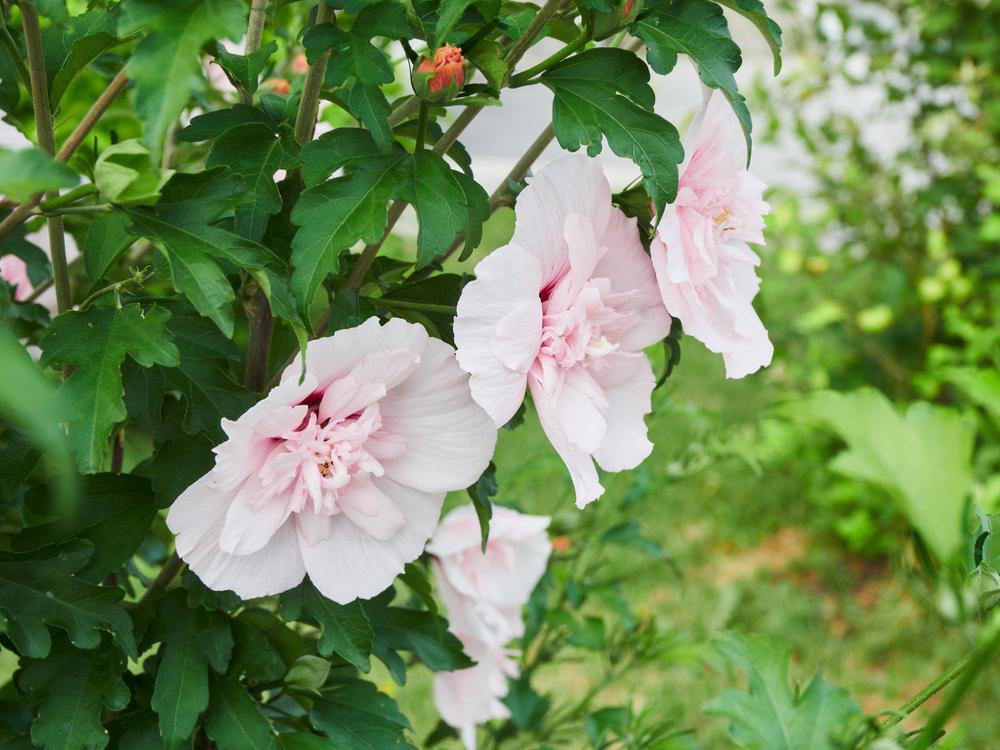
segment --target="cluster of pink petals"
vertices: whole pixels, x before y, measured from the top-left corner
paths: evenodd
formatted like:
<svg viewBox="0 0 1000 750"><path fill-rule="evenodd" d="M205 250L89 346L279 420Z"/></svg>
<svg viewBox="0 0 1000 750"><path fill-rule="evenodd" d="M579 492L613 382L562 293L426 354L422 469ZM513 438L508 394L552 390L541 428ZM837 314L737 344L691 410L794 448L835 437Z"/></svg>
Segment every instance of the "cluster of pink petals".
<svg viewBox="0 0 1000 750"><path fill-rule="evenodd" d="M33 292L33 286L28 277L26 264L22 259L14 255L7 255L0 258L0 278L14 288L13 297L15 301L23 301Z"/></svg>
<svg viewBox="0 0 1000 750"><path fill-rule="evenodd" d="M558 160L539 172L517 199L514 238L476 265L476 280L466 286L459 302L454 330L460 366L469 373L473 397L500 426L511 419L529 388L543 429L571 473L579 508L603 494L593 460L610 472L635 468L652 450L644 423L655 381L643 349L667 335L671 323L660 297L651 261L642 246L634 219L629 219L611 203L611 190L598 162L580 155Z"/></svg>
<svg viewBox="0 0 1000 750"><path fill-rule="evenodd" d="M546 531L550 521L547 517L526 515L500 506L495 506L486 551L482 551L479 521L473 507L468 505L457 508L445 517L427 548L432 555L440 594L448 614L449 628L462 642L466 652L477 664L469 669L436 673L434 683L435 704L445 722L458 729L467 748L475 748L475 726L490 720L509 717L509 709L500 701L508 693L508 678L517 678L518 668L506 644L524 634L522 609L545 571L551 549L551 543Z"/></svg>
<svg viewBox="0 0 1000 750"><path fill-rule="evenodd" d="M215 590L232 590L245 599L273 594L295 587L307 575L322 594L340 603L373 596L387 588L406 563L418 557L437 524L445 493L473 484L488 465L496 441L495 425L470 398L468 379L456 363L452 347L429 336L422 326L395 319L383 325L372 317L360 326L308 343L304 378L299 361L287 368L279 385L237 420L222 422L228 439L216 448L216 466L178 497L166 518L179 554L206 585Z"/></svg>
<svg viewBox="0 0 1000 750"><path fill-rule="evenodd" d="M765 328L751 303L761 285L754 268L761 262L748 243L763 244L764 215L770 210L763 198L765 184L745 169L739 144L742 140L736 118L720 93L706 90L707 98L685 142L686 159L681 166L676 200L665 208L651 246L651 254L663 300L669 313L681 321L685 333L703 342L712 351L723 355L727 377L740 378L770 364L774 351Z"/></svg>

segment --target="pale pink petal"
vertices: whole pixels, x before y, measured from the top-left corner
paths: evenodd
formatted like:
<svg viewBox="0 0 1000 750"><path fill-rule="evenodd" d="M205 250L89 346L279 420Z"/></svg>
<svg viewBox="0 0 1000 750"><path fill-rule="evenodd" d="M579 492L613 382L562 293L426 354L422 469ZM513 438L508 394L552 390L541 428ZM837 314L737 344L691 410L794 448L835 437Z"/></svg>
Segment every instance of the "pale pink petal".
<svg viewBox="0 0 1000 750"><path fill-rule="evenodd" d="M341 504L344 515L356 525L366 531L375 539L382 541L389 539L405 524L405 518L395 503L380 490L369 478L367 481L356 481L345 491Z"/></svg>
<svg viewBox="0 0 1000 750"><path fill-rule="evenodd" d="M371 480L398 507L406 522L393 537L387 540L378 540L343 515L335 516L331 522L330 537L311 546L300 530L298 546L310 578L323 595L340 603L347 603L358 598L371 598L387 588L408 562L419 556L436 525L444 495L421 492L382 477Z"/></svg>
<svg viewBox="0 0 1000 750"><path fill-rule="evenodd" d="M604 490L600 483L590 454L575 445L564 432L556 411L556 407L552 397L547 394L536 380L532 379L528 382L542 428L549 440L568 468L575 490L577 507L582 508L602 495Z"/></svg>
<svg viewBox="0 0 1000 750"><path fill-rule="evenodd" d="M594 277L610 279L612 294L621 294L625 299L615 307L616 311L628 315L627 323L616 330L616 343L625 351L639 351L665 338L670 330L671 321L661 297L651 261L640 242L635 218L630 219L617 209L613 208L605 235L599 240L602 245L609 249L598 262L593 272Z"/></svg>
<svg viewBox="0 0 1000 750"><path fill-rule="evenodd" d="M562 385L553 395L555 410L562 431L571 443L587 453L593 453L601 444L604 438L606 425L604 413L609 405L600 386L584 368L576 367L566 371Z"/></svg>
<svg viewBox="0 0 1000 750"><path fill-rule="evenodd" d="M507 422L515 413L523 400L528 370L538 351L541 328L541 304L539 298L541 283L541 269L534 257L515 245L507 245L496 250L476 266L476 279L465 286L459 301L454 328L458 359L462 369L471 374L470 385L473 398L493 419L498 426Z"/></svg>
<svg viewBox="0 0 1000 750"><path fill-rule="evenodd" d="M348 374L353 367L366 356L382 350L405 350L420 356L429 337L424 327L399 319L392 319L382 326L377 317L371 317L358 327L336 331L332 336L311 340L307 347L307 360L312 366L306 370L316 379L319 389L324 390L333 381ZM297 356L282 374L281 381L297 380L301 373L301 358Z"/></svg>
<svg viewBox="0 0 1000 750"><path fill-rule="evenodd" d="M464 488L474 483L488 466L496 441L496 429L491 419L469 396L469 376L459 367L451 347L436 339L429 339L419 364L407 380L392 390L380 404L384 429L406 439L407 448L404 453L384 461L386 476L398 482L425 492L445 492Z"/></svg>
<svg viewBox="0 0 1000 750"><path fill-rule="evenodd" d="M286 523L271 538L268 544L256 552L246 555L230 555L220 549L218 545L231 497L211 487L210 474L201 478L179 496L167 514L167 526L176 537L177 553L208 587L217 590L232 590L244 599L273 595L292 588L300 583L305 575L305 568L298 548L292 523Z"/></svg>
<svg viewBox="0 0 1000 750"><path fill-rule="evenodd" d="M605 434L599 449L593 454L601 467L607 471L617 472L635 468L651 454L654 445L648 440L644 416L652 411L651 396L656 381L646 356L625 354L606 358L614 363L597 378L601 381L608 404Z"/></svg>
<svg viewBox="0 0 1000 750"><path fill-rule="evenodd" d="M564 233L566 218L575 214L589 219L598 238L604 234L611 208L611 190L598 162L581 156L568 156L551 163L528 181L528 186L517 197L515 230L511 243L522 247L540 261L542 269L542 287L546 287L568 270L569 258Z"/></svg>

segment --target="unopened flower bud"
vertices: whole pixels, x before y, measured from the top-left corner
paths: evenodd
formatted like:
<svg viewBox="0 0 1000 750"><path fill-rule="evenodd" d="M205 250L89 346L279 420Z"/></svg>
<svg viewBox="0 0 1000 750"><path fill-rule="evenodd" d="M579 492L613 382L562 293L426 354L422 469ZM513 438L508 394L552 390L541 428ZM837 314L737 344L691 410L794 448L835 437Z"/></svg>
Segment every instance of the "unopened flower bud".
<svg viewBox="0 0 1000 750"><path fill-rule="evenodd" d="M594 38L599 40L608 37L622 29L635 20L641 12L643 5L642 0L619 0L612 11L602 12L593 12L593 30Z"/></svg>
<svg viewBox="0 0 1000 750"><path fill-rule="evenodd" d="M297 53L293 59L292 64L292 72L296 74L304 74L308 72L310 66L309 65L306 55L302 53Z"/></svg>
<svg viewBox="0 0 1000 750"><path fill-rule="evenodd" d="M414 92L422 99L434 104L447 102L454 98L465 83L465 61L459 48L446 44L436 50L433 59L423 58L413 71L411 79Z"/></svg>
<svg viewBox="0 0 1000 750"><path fill-rule="evenodd" d="M279 78L272 78L267 80L263 83L265 88L270 88L271 91L276 94L289 94L291 89L289 81L287 79Z"/></svg>

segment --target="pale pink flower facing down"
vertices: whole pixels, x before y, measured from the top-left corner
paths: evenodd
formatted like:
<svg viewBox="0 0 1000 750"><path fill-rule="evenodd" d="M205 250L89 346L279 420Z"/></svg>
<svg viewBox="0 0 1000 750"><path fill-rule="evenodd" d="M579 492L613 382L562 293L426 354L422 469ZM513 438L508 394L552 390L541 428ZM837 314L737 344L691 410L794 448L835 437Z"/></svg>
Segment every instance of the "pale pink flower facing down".
<svg viewBox="0 0 1000 750"><path fill-rule="evenodd" d="M593 460L610 472L634 468L652 452L643 418L651 409L651 395L655 382L644 348L662 339L669 332L670 320L661 300L650 260L641 244L635 222L612 205L610 188L597 161L581 156L560 159L539 172L517 199L514 238L478 264L475 280L466 286L459 301L454 330L460 365L471 375L472 395L500 426L513 417L529 387L543 430L568 468L575 488L577 505L581 508L604 493Z"/></svg>
<svg viewBox="0 0 1000 750"><path fill-rule="evenodd" d="M15 301L23 301L33 292L33 286L28 277L26 264L22 259L14 255L5 255L0 260L0 278L14 288L13 297Z"/></svg>
<svg viewBox="0 0 1000 750"><path fill-rule="evenodd" d="M703 342L710 350L723 355L727 377L740 378L770 364L774 348L752 302L761 285L755 270L761 261L747 243L763 244L764 215L770 210L763 198L765 184L744 168L745 153L737 146L742 140L734 113L719 93L710 92L684 144L687 157L681 166L677 197L660 218L650 250L663 300L669 313L681 321L685 333Z"/></svg>
<svg viewBox="0 0 1000 750"><path fill-rule="evenodd" d="M446 723L458 729L467 748L475 748L475 725L510 716L502 700L508 693L508 679L518 677L517 665L505 645L524 634L522 610L545 571L552 547L547 532L550 518L523 514L495 505L486 550L482 550L479 522L473 506L467 505L455 509L444 518L427 548L434 557L433 563L439 592L449 619L449 628L462 642L466 652L478 664L470 669L435 673L434 696L439 712Z"/></svg>
<svg viewBox="0 0 1000 750"><path fill-rule="evenodd" d="M468 378L457 366L451 346L429 336L422 326L395 319L384 325L372 317L363 324L308 343L306 377L302 378L300 361L286 368L279 385L236 421L222 421L228 439L216 448L216 466L178 497L167 516L167 524L176 536L177 552L206 585L215 590L232 590L245 599L273 594L295 587L307 575L322 594L340 603L377 595L419 554L436 527L445 493L472 485L488 465L495 443L495 426L469 396Z"/></svg>

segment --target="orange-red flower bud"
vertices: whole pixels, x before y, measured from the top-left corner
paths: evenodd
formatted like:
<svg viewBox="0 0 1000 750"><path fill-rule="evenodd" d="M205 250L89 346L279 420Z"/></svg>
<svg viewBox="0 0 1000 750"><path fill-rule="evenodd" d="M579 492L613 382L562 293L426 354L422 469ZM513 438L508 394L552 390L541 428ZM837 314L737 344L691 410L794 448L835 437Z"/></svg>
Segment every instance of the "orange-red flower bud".
<svg viewBox="0 0 1000 750"><path fill-rule="evenodd" d="M292 64L292 72L298 74L303 74L309 71L309 64L306 55L302 53L297 53L293 59Z"/></svg>
<svg viewBox="0 0 1000 750"><path fill-rule="evenodd" d="M571 540L565 536L557 536L552 538L552 549L557 552L566 552L570 550L572 546Z"/></svg>
<svg viewBox="0 0 1000 750"><path fill-rule="evenodd" d="M273 93L280 94L289 94L291 89L289 81L281 78L273 78L265 80L264 84L265 87L269 87Z"/></svg>
<svg viewBox="0 0 1000 750"><path fill-rule="evenodd" d="M423 99L432 103L440 103L452 99L465 84L465 62L460 48L446 44L436 50L433 59L423 58L415 68L412 78L414 92Z"/></svg>

